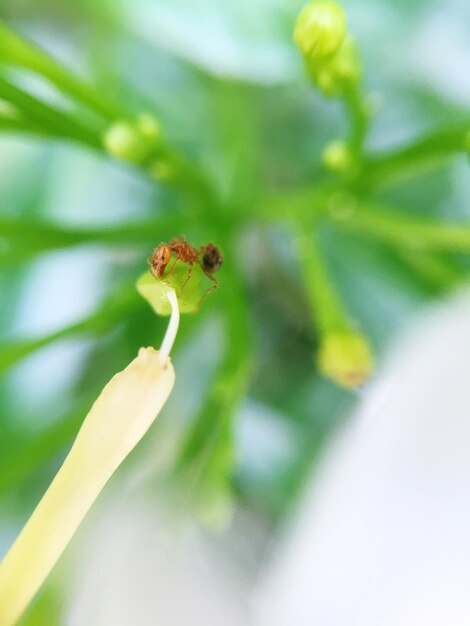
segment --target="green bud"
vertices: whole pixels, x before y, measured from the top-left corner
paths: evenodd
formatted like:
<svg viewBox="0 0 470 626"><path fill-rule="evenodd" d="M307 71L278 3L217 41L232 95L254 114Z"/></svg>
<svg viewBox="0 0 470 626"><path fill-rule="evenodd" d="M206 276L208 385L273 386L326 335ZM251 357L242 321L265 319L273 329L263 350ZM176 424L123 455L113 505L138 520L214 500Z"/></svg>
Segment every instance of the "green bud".
<svg viewBox="0 0 470 626"><path fill-rule="evenodd" d="M117 158L126 161L134 163L139 163L144 159L148 152L148 144L135 127L129 122L122 121L114 124L107 130L103 138L103 143L108 153Z"/></svg>
<svg viewBox="0 0 470 626"><path fill-rule="evenodd" d="M142 114L137 117L135 123L123 120L115 123L105 132L103 139L103 144L109 154L119 159L133 163L141 163L149 157L158 142L161 138L161 131L160 126L153 116L146 114Z"/></svg>
<svg viewBox="0 0 470 626"><path fill-rule="evenodd" d="M333 172L344 173L350 172L355 167L354 158L349 148L345 142L338 140L334 140L327 144L324 149L322 155L322 161L327 168Z"/></svg>
<svg viewBox="0 0 470 626"><path fill-rule="evenodd" d="M335 2L328 0L318 0L307 4L300 13L297 19L294 30L294 39L303 55L310 61L322 60L334 54L339 48L345 36L346 30L346 19L342 8Z"/></svg>
<svg viewBox="0 0 470 626"><path fill-rule="evenodd" d="M352 389L358 386L368 379L373 370L373 359L369 345L365 338L358 334L342 332L327 334L321 343L317 359L319 370L326 376L332 379L341 386Z"/></svg>

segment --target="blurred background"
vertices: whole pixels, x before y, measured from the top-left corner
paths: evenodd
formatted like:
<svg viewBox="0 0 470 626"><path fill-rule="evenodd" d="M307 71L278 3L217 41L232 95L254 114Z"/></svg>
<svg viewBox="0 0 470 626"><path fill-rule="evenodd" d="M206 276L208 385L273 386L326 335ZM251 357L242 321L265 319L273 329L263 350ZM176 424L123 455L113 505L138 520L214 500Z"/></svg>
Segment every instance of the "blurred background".
<svg viewBox="0 0 470 626"><path fill-rule="evenodd" d="M224 252L225 262L217 276L221 284L196 315L183 316L173 356L177 377L174 393L155 427L118 471L22 623L26 626L54 625L239 624L345 624L345 616L329 611L343 596L341 581L322 612L301 614L301 599L287 613L266 611L270 591L252 593L272 567L273 554L301 508L325 456L342 457L336 434L356 424L358 408L383 400L383 362L400 334L437 302L443 302L466 283L470 237L465 233L470 185L467 155L460 148L467 123L470 130L468 66L470 9L467 2L346 0L342 4L362 58L364 91L373 114L365 146L365 164L358 182L328 170L321 162L326 143L348 135L348 116L340 98L325 98L306 77L302 60L291 34L303 2L296 0L165 0L41 2L1 0L0 15L15 30L36 43L101 96L132 115L149 114L159 121L172 157L186 164L172 180L161 167L154 177L139 164L120 162L106 153L100 138L110 126L35 73L0 60L0 77L57 111L68 112L79 130L59 133L9 122L7 87L0 85L0 555L6 551L59 468L88 409L110 377L132 359L141 345L160 345L168 319L158 318L134 288L155 245L179 234L198 245L214 240ZM321 339L297 240L300 232L309 238L315 194L326 193L327 216L314 229L328 275L354 328L369 342L377 366L372 381L352 392L321 374L314 361ZM368 188L368 165L428 135L435 138L388 180ZM396 212L403 221L393 230L343 228L335 218L360 210L362 202ZM421 624L412 611L399 622L359 612L366 585L344 601L351 624ZM418 237L405 237L408 218L435 229L430 252ZM446 371L444 351L431 353L440 366L435 382L465 370L465 360ZM464 223L458 246L442 243L439 228ZM450 321L443 313L429 332L428 340ZM457 147L445 143L455 128L462 138ZM350 515L339 495L339 506L327 515ZM366 456L361 471L373 473L375 460ZM421 381L421 367L409 367L410 375ZM441 405L442 414L452 419L452 405ZM293 567L305 584L310 573ZM423 472L434 472L432 454ZM419 438L408 444L419 454ZM415 417L428 409L418 402ZM391 408L382 419L396 420ZM413 339L400 344L406 354ZM463 320L469 309L459 304ZM344 567L339 553L335 567Z"/></svg>

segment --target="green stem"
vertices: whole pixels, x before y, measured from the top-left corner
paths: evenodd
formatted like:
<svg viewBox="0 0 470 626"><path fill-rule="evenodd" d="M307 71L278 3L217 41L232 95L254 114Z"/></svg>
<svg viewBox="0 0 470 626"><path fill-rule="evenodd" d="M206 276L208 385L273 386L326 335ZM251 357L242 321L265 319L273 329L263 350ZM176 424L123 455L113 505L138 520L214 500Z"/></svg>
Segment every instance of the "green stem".
<svg viewBox="0 0 470 626"><path fill-rule="evenodd" d="M109 100L99 92L89 86L84 84L71 72L39 48L22 37L14 31L4 22L0 22L0 60L15 65L31 70L43 76L58 88L106 119L111 121L128 116L128 112L120 106Z"/></svg>
<svg viewBox="0 0 470 626"><path fill-rule="evenodd" d="M321 182L311 187L301 187L287 191L281 190L261 195L256 201L254 205L244 206L237 209L237 214L249 219L255 214L257 219L268 221L275 220L285 220L294 222L298 219L304 220L308 218L314 219L326 213L329 201L339 194L338 184L323 184Z"/></svg>
<svg viewBox="0 0 470 626"><path fill-rule="evenodd" d="M2 345L0 351L0 372L4 371L16 364L20 360L37 350L61 339L84 334L99 334L105 332L134 307L141 303L135 291L126 291L110 299L99 309L91 315L79 321L46 336L35 339L17 341Z"/></svg>
<svg viewBox="0 0 470 626"><path fill-rule="evenodd" d="M369 117L367 111L367 107L362 93L359 88L353 88L346 92L344 99L344 103L350 119L350 131L349 146L353 154L358 161L361 161L363 156L363 148L368 129L368 125Z"/></svg>
<svg viewBox="0 0 470 626"><path fill-rule="evenodd" d="M0 217L0 232L2 237L12 242L18 241L22 244L32 245L41 250L45 249L64 248L80 244L101 243L112 245L119 245L123 243L139 243L154 242L158 232L160 237L171 234L181 223L181 216L177 214L163 215L157 219L127 224L126 226L116 226L105 228L80 228L62 227L46 222L33 219L10 218ZM189 217L189 224L193 224L194 220Z"/></svg>
<svg viewBox="0 0 470 626"><path fill-rule="evenodd" d="M381 154L368 156L364 164L364 169L358 183L365 188L372 188L390 185L406 176L413 176L440 163L445 159L454 154L463 150L465 137L470 128L470 119L453 127L437 130L422 137L402 148Z"/></svg>
<svg viewBox="0 0 470 626"><path fill-rule="evenodd" d="M0 97L12 104L36 127L43 129L46 133L50 132L54 135L65 137L76 140L92 148L100 148L101 144L99 136L93 131L88 128L66 113L58 110L46 104L22 90L15 85L0 77Z"/></svg>
<svg viewBox="0 0 470 626"><path fill-rule="evenodd" d="M309 303L312 313L313 319L320 334L325 335L332 332L347 332L351 330L353 325L347 314L340 297L335 288L320 250L316 232L311 228L298 226L296 233L296 243L298 256Z"/></svg>
<svg viewBox="0 0 470 626"><path fill-rule="evenodd" d="M470 225L466 224L460 225L449 225L441 222L405 216L372 203L362 204L354 214L347 219L337 220L337 224L345 229L367 235L396 246L405 246L411 249L422 249L452 252L461 252L466 253L470 252Z"/></svg>
<svg viewBox="0 0 470 626"><path fill-rule="evenodd" d="M433 288L434 291L446 291L454 288L461 284L465 279L465 272L448 258L442 258L439 254L426 251L406 250L401 249L396 251L400 257L420 278Z"/></svg>
<svg viewBox="0 0 470 626"><path fill-rule="evenodd" d="M100 93L84 84L69 71L39 48L16 33L4 23L0 21L0 61L29 69L43 76L64 92L102 117L109 123L132 118L133 114L124 108L110 101ZM88 130L77 120L66 114L55 110L3 80L0 97L16 105L18 109L50 135L72 138L95 148L103 149L101 137L104 128L96 135ZM193 195L206 196L210 190L207 182L200 170L172 149L160 147L158 155L153 155L157 160L163 157L169 164L173 172L173 178L167 182L172 183ZM17 125L9 123L4 125L9 130L15 130ZM147 163L141 163L139 169L147 173ZM20 128L28 132L39 132L35 125L34 129Z"/></svg>
<svg viewBox="0 0 470 626"><path fill-rule="evenodd" d="M21 116L20 112L15 109L15 115L10 115L0 114L0 132L10 132L8 131L17 132L40 133L44 134L41 129L34 125L33 123Z"/></svg>

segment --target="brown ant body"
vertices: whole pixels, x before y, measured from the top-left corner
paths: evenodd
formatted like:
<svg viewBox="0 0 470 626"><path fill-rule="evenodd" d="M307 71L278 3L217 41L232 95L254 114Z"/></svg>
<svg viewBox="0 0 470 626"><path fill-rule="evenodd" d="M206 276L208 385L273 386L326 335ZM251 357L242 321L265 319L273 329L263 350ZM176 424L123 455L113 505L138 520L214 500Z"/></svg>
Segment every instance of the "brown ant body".
<svg viewBox="0 0 470 626"><path fill-rule="evenodd" d="M181 289L181 293L191 277L193 264L197 263L201 268L204 273L214 284L213 286L208 288L202 298L201 303L208 294L219 286L219 282L212 274L220 268L223 262L223 256L219 248L212 243L200 247L199 251L185 240L184 237L172 238L168 243L160 243L155 249L149 261L150 269L152 275L158 278L162 277L169 262L170 262L172 253L175 253L176 257L168 275L172 275L177 262L180 261L189 265L188 276Z"/></svg>

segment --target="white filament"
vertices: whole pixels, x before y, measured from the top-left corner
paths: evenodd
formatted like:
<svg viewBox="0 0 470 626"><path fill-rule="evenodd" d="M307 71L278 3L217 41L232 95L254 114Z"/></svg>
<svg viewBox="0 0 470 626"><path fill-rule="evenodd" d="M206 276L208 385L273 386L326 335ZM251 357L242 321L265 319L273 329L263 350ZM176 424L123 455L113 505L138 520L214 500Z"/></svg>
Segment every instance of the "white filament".
<svg viewBox="0 0 470 626"><path fill-rule="evenodd" d="M179 319L180 317L177 297L174 289L168 289L167 296L171 306L171 314L169 322L159 353L159 361L164 366L168 359L176 337L179 325Z"/></svg>

